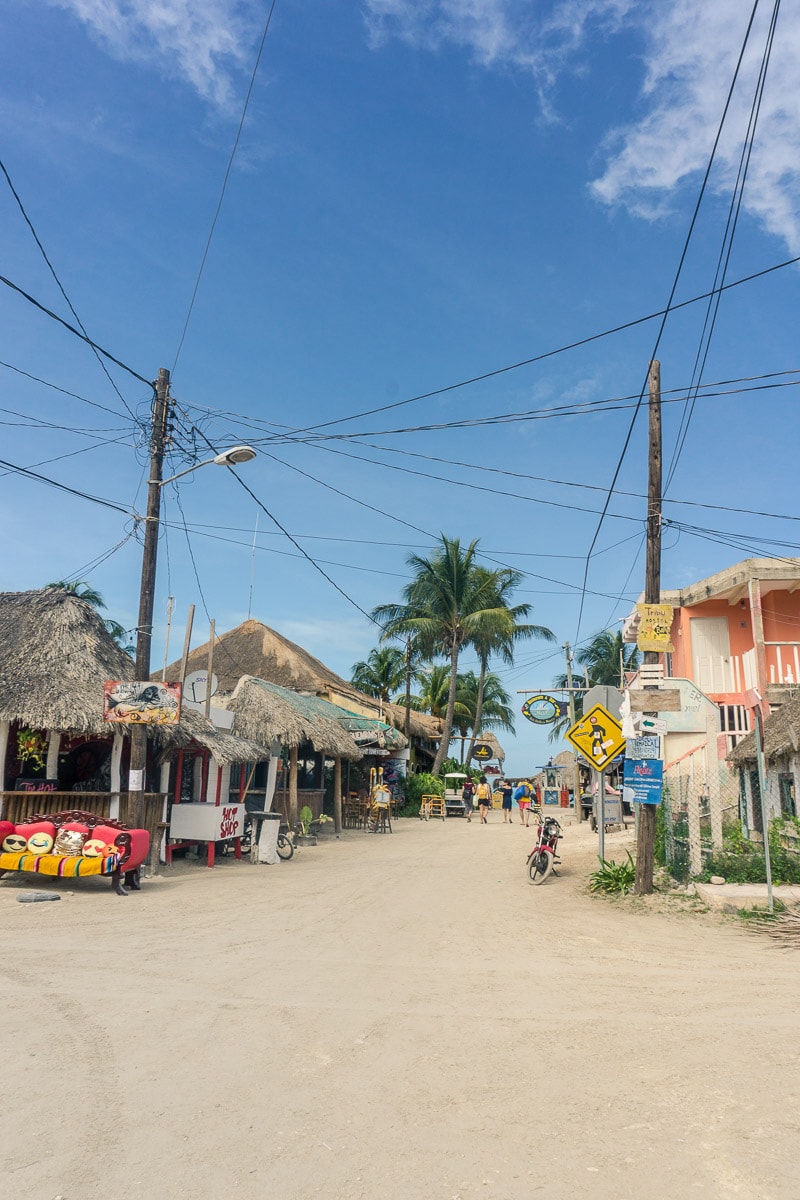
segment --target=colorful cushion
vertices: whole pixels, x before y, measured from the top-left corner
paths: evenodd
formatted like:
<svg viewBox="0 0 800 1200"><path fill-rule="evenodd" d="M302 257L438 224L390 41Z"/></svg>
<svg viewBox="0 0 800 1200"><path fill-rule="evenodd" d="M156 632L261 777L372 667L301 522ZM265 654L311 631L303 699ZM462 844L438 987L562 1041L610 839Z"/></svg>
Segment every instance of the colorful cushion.
<svg viewBox="0 0 800 1200"><path fill-rule="evenodd" d="M53 854L71 857L80 856L84 844L87 839L87 833L77 829L70 829L63 827L57 833L53 846Z"/></svg>

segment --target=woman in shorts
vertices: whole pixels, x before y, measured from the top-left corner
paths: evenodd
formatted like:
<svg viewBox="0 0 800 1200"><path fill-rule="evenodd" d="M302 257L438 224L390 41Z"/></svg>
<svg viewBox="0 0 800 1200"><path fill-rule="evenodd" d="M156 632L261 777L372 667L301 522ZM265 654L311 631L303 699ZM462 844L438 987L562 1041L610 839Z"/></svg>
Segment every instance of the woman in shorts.
<svg viewBox="0 0 800 1200"><path fill-rule="evenodd" d="M502 803L503 819L504 823L511 823L512 802L513 792L513 786L507 779L499 784L499 788L502 798Z"/></svg>
<svg viewBox="0 0 800 1200"><path fill-rule="evenodd" d="M518 787L514 794L516 798L520 814L520 823L526 827L529 827L529 821L531 801L531 784L527 781L523 781Z"/></svg>
<svg viewBox="0 0 800 1200"><path fill-rule="evenodd" d="M478 799L480 822L487 823L487 816L492 804L492 797L491 788L487 781L485 776L481 775L476 794Z"/></svg>

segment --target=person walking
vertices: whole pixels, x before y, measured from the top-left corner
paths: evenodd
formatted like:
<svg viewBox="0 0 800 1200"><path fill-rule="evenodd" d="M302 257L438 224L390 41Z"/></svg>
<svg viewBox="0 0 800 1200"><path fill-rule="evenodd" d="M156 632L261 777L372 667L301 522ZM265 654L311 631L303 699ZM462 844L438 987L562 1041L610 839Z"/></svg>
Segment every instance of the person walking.
<svg viewBox="0 0 800 1200"><path fill-rule="evenodd" d="M525 827L529 827L530 808L532 792L531 784L527 780L523 780L513 792L513 797L517 802L520 814L520 823Z"/></svg>
<svg viewBox="0 0 800 1200"><path fill-rule="evenodd" d="M502 797L502 803L503 819L504 823L512 823L511 815L513 799L513 785L507 780L503 780L499 785L499 790Z"/></svg>
<svg viewBox="0 0 800 1200"><path fill-rule="evenodd" d="M476 792L479 808L479 815L482 823L487 823L487 816L492 804L492 795L490 786L487 781L485 775L481 775Z"/></svg>
<svg viewBox="0 0 800 1200"><path fill-rule="evenodd" d="M471 822L471 817L473 809L473 798L475 794L476 788L473 778L468 777L465 781L462 791L462 800L464 804L464 813L468 822Z"/></svg>

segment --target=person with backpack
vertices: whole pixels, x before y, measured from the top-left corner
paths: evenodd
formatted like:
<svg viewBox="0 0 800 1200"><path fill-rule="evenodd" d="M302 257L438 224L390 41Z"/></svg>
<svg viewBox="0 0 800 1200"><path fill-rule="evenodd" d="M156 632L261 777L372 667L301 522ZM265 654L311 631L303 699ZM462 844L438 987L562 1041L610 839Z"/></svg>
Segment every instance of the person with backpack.
<svg viewBox="0 0 800 1200"><path fill-rule="evenodd" d="M471 816L473 809L473 799L476 790L476 786L473 779L469 777L464 782L462 793L462 800L464 804L464 814L469 822L471 822Z"/></svg>
<svg viewBox="0 0 800 1200"><path fill-rule="evenodd" d="M492 803L492 795L491 788L486 779L486 775L481 775L476 792L479 808L479 815L482 823L487 823L487 815Z"/></svg>
<svg viewBox="0 0 800 1200"><path fill-rule="evenodd" d="M513 795L514 800L517 802L520 814L520 823L526 827L529 827L529 820L532 790L530 783L524 779L515 789Z"/></svg>

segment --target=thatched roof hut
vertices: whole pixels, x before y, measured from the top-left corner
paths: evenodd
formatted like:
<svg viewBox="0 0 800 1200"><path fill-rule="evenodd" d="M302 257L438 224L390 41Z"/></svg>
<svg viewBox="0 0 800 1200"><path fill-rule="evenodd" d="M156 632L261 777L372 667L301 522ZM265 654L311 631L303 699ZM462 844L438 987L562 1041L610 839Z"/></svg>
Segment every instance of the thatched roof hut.
<svg viewBox="0 0 800 1200"><path fill-rule="evenodd" d="M800 696L789 700L774 711L764 722L764 756L766 760L795 754L800 748ZM756 732L751 730L734 748L728 756L728 761L738 767L757 759Z"/></svg>
<svg viewBox="0 0 800 1200"><path fill-rule="evenodd" d="M317 695L354 713L384 720L398 730L405 730L406 709L401 705L381 704L379 700L361 692L304 649L257 620L251 619L216 638L214 649L214 671L219 681L219 698L232 695L242 677L248 676L267 681L294 692ZM412 711L410 715L410 734L425 740L439 740L442 725L437 718ZM205 643L192 651L188 657L187 672L207 669L209 645ZM176 661L167 670L167 678L178 678L180 664Z"/></svg>
<svg viewBox="0 0 800 1200"><path fill-rule="evenodd" d="M275 739L291 749L308 740L316 750L341 758L358 759L363 756L354 739L334 716L320 711L319 703L311 703L317 698L304 696L256 677L247 675L239 679L231 695L223 699L222 704L234 712L234 730L237 736L268 745Z"/></svg>
<svg viewBox="0 0 800 1200"><path fill-rule="evenodd" d="M155 726L153 732L155 739L162 748L161 759L175 749L182 749L194 742L210 752L211 756L219 766L235 763L254 763L267 759L271 751L259 742L216 728L205 714L184 704L181 710L180 724L173 726Z"/></svg>
<svg viewBox="0 0 800 1200"><path fill-rule="evenodd" d="M61 589L47 588L41 590L0 594L0 721L17 722L35 729L101 735L108 734L109 728L102 718L104 681L111 679L129 680L135 677L134 663L113 640L95 609L85 601Z"/></svg>

